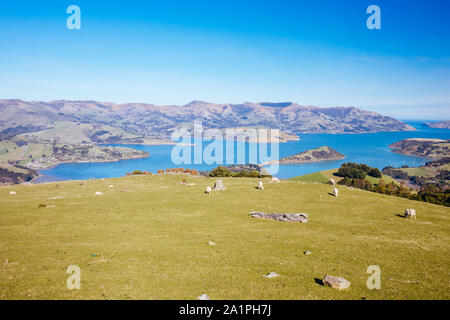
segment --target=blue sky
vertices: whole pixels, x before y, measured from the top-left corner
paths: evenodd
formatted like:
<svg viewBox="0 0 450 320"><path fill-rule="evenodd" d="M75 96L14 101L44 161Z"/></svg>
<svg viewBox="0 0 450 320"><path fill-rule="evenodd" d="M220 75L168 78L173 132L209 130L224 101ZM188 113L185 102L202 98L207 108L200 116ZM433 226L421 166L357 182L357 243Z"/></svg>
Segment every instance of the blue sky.
<svg viewBox="0 0 450 320"><path fill-rule="evenodd" d="M218 103L238 103L246 101L294 101L302 104L322 106L351 105L377 111L403 119L449 119L450 112L450 1L397 0L299 1L276 0L178 1L94 1L16 1L0 1L0 98L19 98L28 100L83 99L117 102L145 102L157 104L184 104L192 100L203 100ZM81 30L67 30L66 25L66 7L76 3L81 9ZM366 7L376 3L381 9L381 30L369 30L366 26Z"/></svg>

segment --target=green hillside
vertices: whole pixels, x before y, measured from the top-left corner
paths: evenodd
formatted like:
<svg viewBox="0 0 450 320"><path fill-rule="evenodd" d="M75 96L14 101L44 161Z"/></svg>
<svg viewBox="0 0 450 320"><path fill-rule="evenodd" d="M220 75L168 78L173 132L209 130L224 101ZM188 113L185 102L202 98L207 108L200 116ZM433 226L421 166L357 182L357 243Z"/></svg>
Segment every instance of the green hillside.
<svg viewBox="0 0 450 320"><path fill-rule="evenodd" d="M291 178L288 180L294 181L311 182L328 183L331 178L337 182L344 178L333 175L339 170L337 169L331 169L329 170L322 171ZM383 174L381 179L377 178L372 177L367 174L366 179L370 182L375 185L382 179L385 183L390 183L392 182L397 183L396 180L391 177Z"/></svg>
<svg viewBox="0 0 450 320"><path fill-rule="evenodd" d="M214 185L214 178L159 175L88 181L85 188L78 182L66 182L40 185L0 187L0 299L193 299L204 293L215 299L449 299L450 258L450 208L339 186L339 198L330 195L331 185L286 181L272 185L265 179L265 191L256 190L258 179L240 178L223 178L226 191L204 194L205 187ZM249 217L250 211L308 213L310 222L303 224L260 220ZM352 283L348 290L338 291L319 284L326 274L344 277ZM66 289L66 270L71 264L81 267L81 290ZM366 268L371 265L379 265L381 269L381 290L368 290ZM411 221L400 216L408 208L417 209L417 221ZM262 278L270 272L277 272L281 277L273 279ZM178 185L182 178L196 185ZM94 196L97 191L103 192L103 196ZM9 195L11 189L18 194ZM216 246L206 244L212 240ZM303 254L310 249L311 255Z"/></svg>

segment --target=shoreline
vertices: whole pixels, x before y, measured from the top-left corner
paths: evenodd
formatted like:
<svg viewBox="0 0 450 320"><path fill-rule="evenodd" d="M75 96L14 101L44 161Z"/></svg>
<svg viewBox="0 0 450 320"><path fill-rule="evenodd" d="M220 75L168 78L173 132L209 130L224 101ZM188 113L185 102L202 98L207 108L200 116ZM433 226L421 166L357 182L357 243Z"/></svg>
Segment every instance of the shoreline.
<svg viewBox="0 0 450 320"><path fill-rule="evenodd" d="M39 168L28 168L34 170L38 171L42 170L49 170L54 168L60 165L65 164L85 163L106 163L117 162L127 160L145 159L151 157L150 153L146 156L138 156L120 159L111 160L97 161L86 161L82 160L68 161L59 162L59 163L51 165L47 167Z"/></svg>
<svg viewBox="0 0 450 320"><path fill-rule="evenodd" d="M270 162L263 163L258 165L261 167L273 165L281 165L304 164L321 162L328 161L334 161L346 159L346 157L342 157L344 158L326 159L324 159L307 161L293 162L287 163L281 162L280 164L279 160L275 160Z"/></svg>

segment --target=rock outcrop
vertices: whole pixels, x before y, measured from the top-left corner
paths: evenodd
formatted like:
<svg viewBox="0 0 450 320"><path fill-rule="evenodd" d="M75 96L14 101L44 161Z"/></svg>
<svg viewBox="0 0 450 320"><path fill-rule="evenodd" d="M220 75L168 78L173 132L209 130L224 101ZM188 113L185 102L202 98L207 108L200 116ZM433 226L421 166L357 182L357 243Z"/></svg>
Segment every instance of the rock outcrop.
<svg viewBox="0 0 450 320"><path fill-rule="evenodd" d="M267 213L259 212L255 211L257 212L252 212L251 211L250 216L254 218L269 219L278 221L289 222L295 222L304 223L308 222L308 215L304 213L296 213L292 214L282 213Z"/></svg>
<svg viewBox="0 0 450 320"><path fill-rule="evenodd" d="M349 281L341 277L332 276L330 275L326 275L323 280L323 284L332 288L339 290L343 290L348 288L351 284Z"/></svg>

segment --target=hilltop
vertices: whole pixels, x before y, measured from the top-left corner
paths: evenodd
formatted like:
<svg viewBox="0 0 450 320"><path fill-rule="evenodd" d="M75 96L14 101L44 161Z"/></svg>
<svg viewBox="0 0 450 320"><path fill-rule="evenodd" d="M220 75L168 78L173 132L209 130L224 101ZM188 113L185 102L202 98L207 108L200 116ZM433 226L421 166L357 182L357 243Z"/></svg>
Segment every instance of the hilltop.
<svg viewBox="0 0 450 320"><path fill-rule="evenodd" d="M450 129L450 120L445 120L447 121L435 122L426 122L422 124L423 126L433 128L446 129Z"/></svg>
<svg viewBox="0 0 450 320"><path fill-rule="evenodd" d="M393 148L393 152L409 155L420 156L424 157L437 158L450 157L450 140L415 138L411 139L405 139L389 145L389 148Z"/></svg>
<svg viewBox="0 0 450 320"><path fill-rule="evenodd" d="M89 132L80 127L77 131L83 131L82 135L90 139L94 135L97 141L103 143L135 143L138 139L142 143L146 143L145 139L160 139L167 140L174 129L187 125L191 127L194 120L202 120L204 128L230 128L255 126L279 129L284 132L292 134L301 133L366 133L370 132L415 130L414 128L398 120L372 112L350 107L338 107L322 108L311 106L302 106L295 103L283 103L277 104L267 103L216 104L200 101L194 101L183 106L157 106L152 104L136 103L119 104L91 101L72 101L28 102L20 100L0 100L0 134L6 137L25 133L46 132L55 128L61 122L69 122L77 125L97 125ZM78 129L74 126L72 130Z"/></svg>
<svg viewBox="0 0 450 320"><path fill-rule="evenodd" d="M449 238L450 208L339 186L339 198L329 195L333 187L324 184L283 181L272 185L264 178L265 191L257 190L258 179L240 178L222 178L227 190L208 195L204 193L206 186L212 186L215 179L187 176L157 175L86 181L85 188L76 181L27 186L0 187L0 299L194 299L202 293L208 294L213 300L226 299L450 299L448 286L450 245ZM309 222L301 224L256 219L249 216L250 211L272 212L307 213ZM71 264L81 267L81 290L66 290L66 270ZM327 274L343 277L351 282L351 288L341 291L322 286L320 281ZM367 269L371 265L379 265L381 269L381 290L370 290L366 287ZM417 221L411 221L401 217L407 207L417 210ZM273 279L262 278L271 271L281 276ZM183 178L190 185L179 185ZM94 196L100 190L104 196ZM11 189L18 194L9 196ZM212 240L217 246L207 245Z"/></svg>

